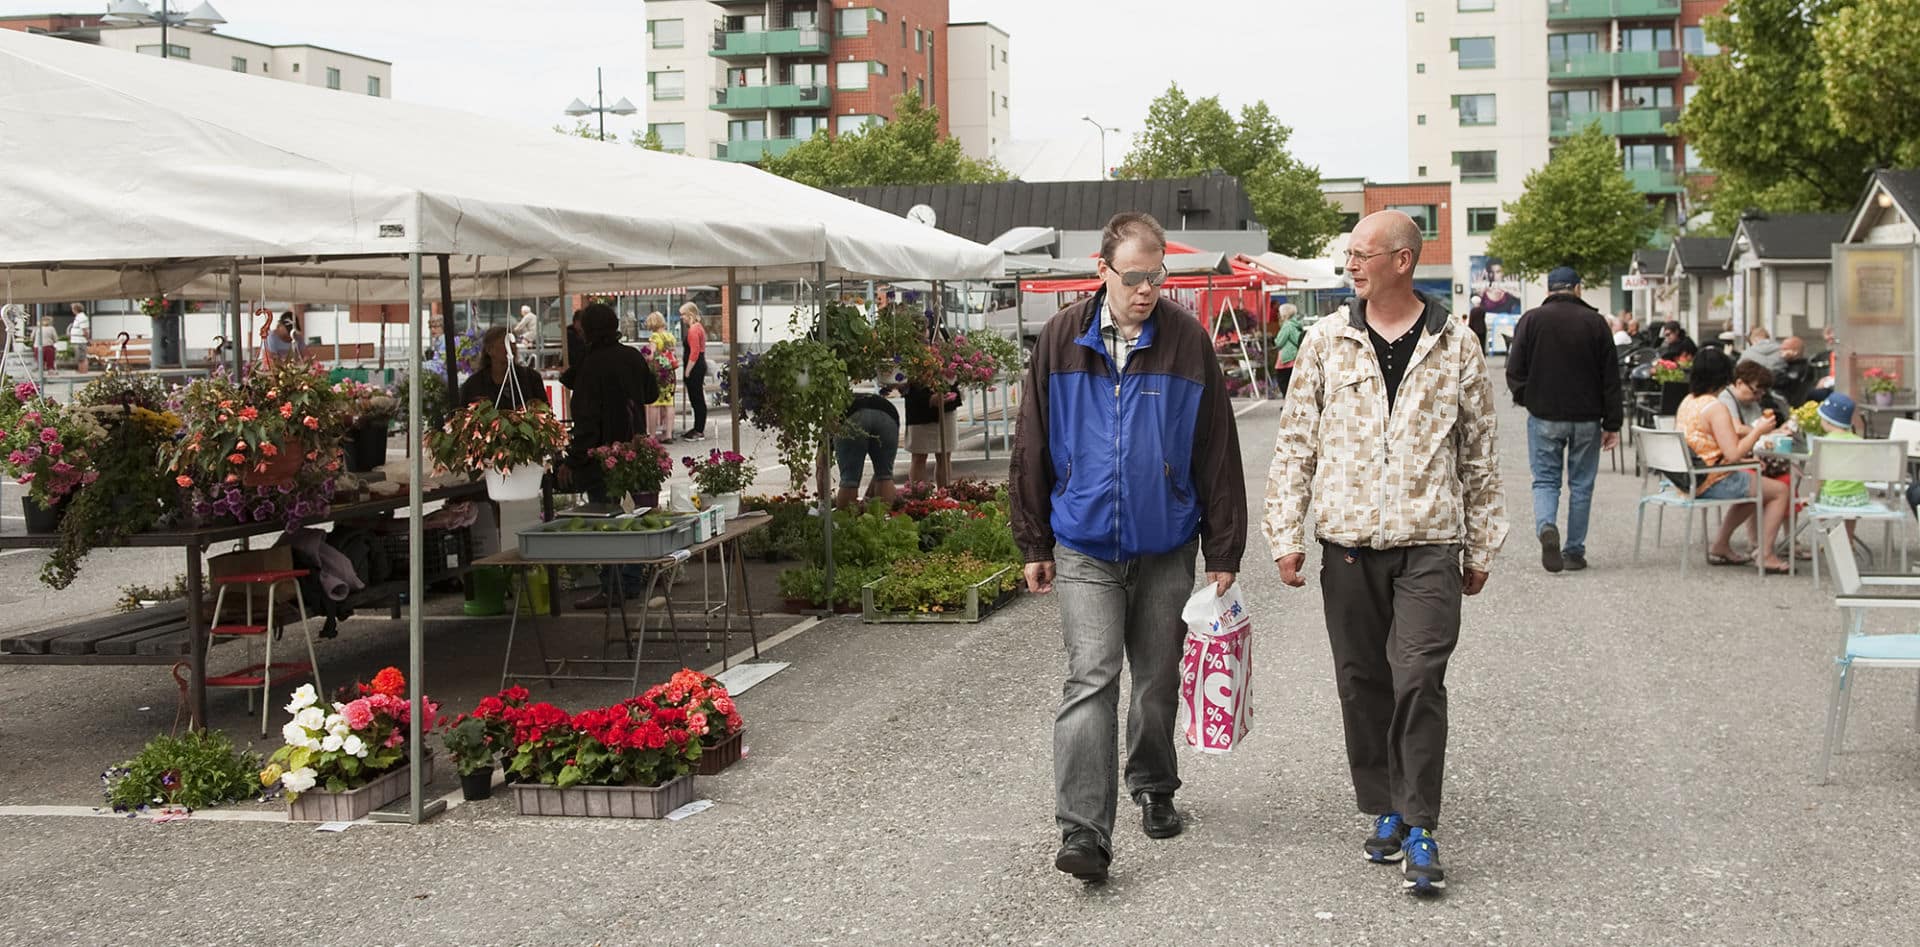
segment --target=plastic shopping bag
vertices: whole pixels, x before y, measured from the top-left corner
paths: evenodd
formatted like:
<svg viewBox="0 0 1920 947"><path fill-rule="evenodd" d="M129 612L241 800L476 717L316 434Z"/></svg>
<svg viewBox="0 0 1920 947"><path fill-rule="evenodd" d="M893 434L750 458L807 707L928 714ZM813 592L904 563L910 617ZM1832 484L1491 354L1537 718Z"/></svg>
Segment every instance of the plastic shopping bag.
<svg viewBox="0 0 1920 947"><path fill-rule="evenodd" d="M1251 717L1250 690L1252 651L1252 626L1237 583L1224 596L1216 595L1213 583L1206 583L1189 598L1181 613L1187 627L1181 670L1181 685L1176 724L1187 745L1203 753L1228 753L1237 747L1249 732Z"/></svg>

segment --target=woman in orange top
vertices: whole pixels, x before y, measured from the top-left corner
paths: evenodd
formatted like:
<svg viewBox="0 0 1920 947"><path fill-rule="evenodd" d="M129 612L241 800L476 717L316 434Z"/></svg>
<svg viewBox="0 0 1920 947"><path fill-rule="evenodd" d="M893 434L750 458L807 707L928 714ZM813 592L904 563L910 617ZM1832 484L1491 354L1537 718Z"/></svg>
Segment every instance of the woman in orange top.
<svg viewBox="0 0 1920 947"><path fill-rule="evenodd" d="M1676 411L1676 426L1704 467L1747 462L1756 444L1776 429L1778 422L1769 410L1744 434L1737 430L1734 419L1718 395L1733 382L1733 362L1717 347L1701 351L1694 359L1689 380L1689 394ZM1696 498L1721 500L1755 496L1756 484L1762 498L1761 551L1767 573L1786 574L1789 564L1772 552L1787 511L1788 486L1770 478L1756 478L1751 471L1714 472L1704 476L1694 492ZM1729 543L1733 534L1752 514L1751 506L1730 507L1708 552L1708 562L1714 565L1752 565L1752 557L1735 555Z"/></svg>
<svg viewBox="0 0 1920 947"><path fill-rule="evenodd" d="M682 360L689 404L692 408L693 418L692 426L683 436L688 440L704 440L707 409L704 388L708 367L704 356L707 343L707 336L698 306L690 301L683 304L679 311L682 319L685 349Z"/></svg>

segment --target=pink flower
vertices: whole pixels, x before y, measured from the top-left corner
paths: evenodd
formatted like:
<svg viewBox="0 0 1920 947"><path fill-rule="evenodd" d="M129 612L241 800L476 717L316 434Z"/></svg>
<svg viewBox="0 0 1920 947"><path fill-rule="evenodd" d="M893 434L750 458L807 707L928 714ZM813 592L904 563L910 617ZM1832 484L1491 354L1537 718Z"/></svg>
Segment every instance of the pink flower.
<svg viewBox="0 0 1920 947"><path fill-rule="evenodd" d="M59 457L63 453L64 447L62 444L56 441L48 445L47 451L50 456Z"/></svg>
<svg viewBox="0 0 1920 947"><path fill-rule="evenodd" d="M346 704L342 710L348 724L353 730L363 730L372 724L374 715L372 706L367 698L361 698Z"/></svg>
<svg viewBox="0 0 1920 947"><path fill-rule="evenodd" d="M404 741L404 735L398 728L392 732L384 743L384 747L391 748L400 746Z"/></svg>
<svg viewBox="0 0 1920 947"><path fill-rule="evenodd" d="M54 428L48 427L41 430L39 437L40 441L44 444L56 444L59 440L59 432Z"/></svg>

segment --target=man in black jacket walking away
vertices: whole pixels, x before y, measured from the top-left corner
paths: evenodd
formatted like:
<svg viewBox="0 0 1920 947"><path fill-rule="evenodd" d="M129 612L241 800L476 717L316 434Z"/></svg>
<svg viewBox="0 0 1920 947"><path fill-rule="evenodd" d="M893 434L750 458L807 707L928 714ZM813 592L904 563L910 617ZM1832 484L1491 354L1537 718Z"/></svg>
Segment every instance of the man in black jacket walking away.
<svg viewBox="0 0 1920 947"><path fill-rule="evenodd" d="M1549 294L1541 305L1523 315L1516 327L1506 366L1507 382L1516 402L1528 410L1528 441L1535 529L1541 543L1543 567L1550 573L1586 569L1585 543L1592 497L1601 452L1617 445L1623 412L1620 372L1616 347L1603 316L1580 297L1581 278L1575 269L1562 266L1548 274ZM1568 493L1565 545L1557 522L1563 474Z"/></svg>

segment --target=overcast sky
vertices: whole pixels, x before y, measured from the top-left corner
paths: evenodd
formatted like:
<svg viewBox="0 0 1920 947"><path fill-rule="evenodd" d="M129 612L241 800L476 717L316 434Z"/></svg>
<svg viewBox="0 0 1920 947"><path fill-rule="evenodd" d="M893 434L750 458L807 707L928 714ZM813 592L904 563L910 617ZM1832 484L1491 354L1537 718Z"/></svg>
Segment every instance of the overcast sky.
<svg viewBox="0 0 1920 947"><path fill-rule="evenodd" d="M1115 164L1140 126L1148 103L1175 80L1193 98L1217 94L1230 109L1262 98L1294 132L1293 152L1328 176L1402 180L1406 175L1404 6L1401 0L1096 0L950 0L953 21L990 20L1011 35L1014 137L1020 139L1094 135L1083 114L1124 133L1109 140ZM228 23L220 32L265 43L311 43L392 61L394 98L471 111L522 124L551 126L571 98L592 99L595 66L604 67L608 100L626 95L645 109L645 3L630 0L213 0ZM106 0L0 0L0 14L104 11ZM644 113L631 123L609 117L609 129L644 127Z"/></svg>

